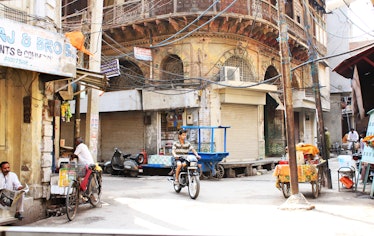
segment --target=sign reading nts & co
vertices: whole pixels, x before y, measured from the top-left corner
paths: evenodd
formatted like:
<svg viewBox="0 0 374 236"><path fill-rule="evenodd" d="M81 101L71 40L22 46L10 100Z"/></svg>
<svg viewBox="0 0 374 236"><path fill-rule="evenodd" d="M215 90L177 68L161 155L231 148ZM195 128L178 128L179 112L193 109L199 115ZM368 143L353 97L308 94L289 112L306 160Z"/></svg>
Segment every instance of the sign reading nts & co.
<svg viewBox="0 0 374 236"><path fill-rule="evenodd" d="M33 26L12 21L5 19L0 19L0 65L28 70L72 77L75 77L76 69L76 50L67 40L63 35L55 33Z"/></svg>

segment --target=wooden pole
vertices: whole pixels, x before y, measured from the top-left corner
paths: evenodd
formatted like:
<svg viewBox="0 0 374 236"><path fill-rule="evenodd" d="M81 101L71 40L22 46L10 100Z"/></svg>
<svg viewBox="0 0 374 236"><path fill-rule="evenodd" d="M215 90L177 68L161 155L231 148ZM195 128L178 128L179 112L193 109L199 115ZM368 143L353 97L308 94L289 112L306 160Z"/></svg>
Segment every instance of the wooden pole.
<svg viewBox="0 0 374 236"><path fill-rule="evenodd" d="M327 181L328 189L332 189L331 173L328 162L329 156L327 156L327 150L326 143L324 127L323 111L322 110L320 90L319 81L318 68L318 64L314 61L317 57L317 53L313 44L312 29L308 22L309 22L308 6L304 6L304 20L305 28L309 30L306 31L309 48L311 65L311 73L312 77L316 108L317 126L318 133L317 138L318 143L322 150L320 150L322 158L326 161L326 167L325 172Z"/></svg>
<svg viewBox="0 0 374 236"><path fill-rule="evenodd" d="M286 19L284 14L285 10L285 6L283 1L279 1L278 4L279 33L281 59L282 67L282 77L284 98L286 111L285 114L286 124L287 142L289 157L290 179L291 190L291 194L299 194L298 179L297 167L296 156L296 152L294 132L294 117L292 99L291 75L290 62L290 58L288 48L288 39L287 26Z"/></svg>

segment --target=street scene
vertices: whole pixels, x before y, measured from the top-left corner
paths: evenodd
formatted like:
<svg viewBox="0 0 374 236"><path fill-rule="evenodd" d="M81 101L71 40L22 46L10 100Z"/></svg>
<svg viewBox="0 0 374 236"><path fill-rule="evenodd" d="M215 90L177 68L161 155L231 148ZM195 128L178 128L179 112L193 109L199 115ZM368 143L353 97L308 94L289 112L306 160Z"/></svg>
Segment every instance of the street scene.
<svg viewBox="0 0 374 236"><path fill-rule="evenodd" d="M317 0L301 1L251 0L90 0L0 1L0 232L9 235L31 234L150 235L363 235L373 232L374 172L374 24L374 0Z"/></svg>
<svg viewBox="0 0 374 236"><path fill-rule="evenodd" d="M279 209L286 201L281 191L275 188L275 178L272 171L266 171L261 175L236 178L225 178L218 180L201 180L201 191L199 196L195 201L189 198L187 189L183 189L179 194L174 191L171 183L167 180L168 176L140 176L136 178L104 175L103 184L102 208L93 208L88 204L80 206L75 221L69 221L65 215L55 216L24 226L33 228L32 230L44 230L52 232L58 228L58 232L88 232L109 234L114 233L122 234L153 235L300 235L301 231L303 235L366 235L374 229L374 200L369 197L370 183L365 193L362 192L362 184L358 185L357 192L342 187L339 193L338 188L337 171L340 166L336 157L329 160L332 176L332 189L323 187L319 197L314 199L311 190L311 185L307 183L299 184L300 191L304 196L308 204L314 206L313 210L295 209L283 210Z"/></svg>

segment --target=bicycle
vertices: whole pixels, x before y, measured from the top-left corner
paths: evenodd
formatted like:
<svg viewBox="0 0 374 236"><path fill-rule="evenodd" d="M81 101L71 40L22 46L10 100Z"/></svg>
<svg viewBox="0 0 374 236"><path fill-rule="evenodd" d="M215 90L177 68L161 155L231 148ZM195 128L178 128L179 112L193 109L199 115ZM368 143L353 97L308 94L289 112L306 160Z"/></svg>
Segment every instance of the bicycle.
<svg viewBox="0 0 374 236"><path fill-rule="evenodd" d="M85 203L90 203L94 207L98 207L101 201L102 186L102 182L101 169L98 165L93 164L88 166L72 165L68 167L70 171L75 172L75 177L71 180L66 193L66 212L68 220L71 221L75 218L80 202Z"/></svg>

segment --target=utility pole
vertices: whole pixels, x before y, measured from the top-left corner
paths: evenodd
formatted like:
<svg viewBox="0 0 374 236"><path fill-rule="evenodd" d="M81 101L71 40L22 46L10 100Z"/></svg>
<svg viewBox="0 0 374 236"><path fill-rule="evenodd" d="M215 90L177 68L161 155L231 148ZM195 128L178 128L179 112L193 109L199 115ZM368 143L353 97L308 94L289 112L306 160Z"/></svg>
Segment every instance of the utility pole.
<svg viewBox="0 0 374 236"><path fill-rule="evenodd" d="M89 65L89 70L91 71L100 72L101 60L102 23L103 13L103 0L89 0L89 9L91 9L91 20L90 47L90 51L94 55L90 56ZM86 138L85 138L87 145L89 148L95 161L97 161L98 146L99 130L99 90L90 88L88 90L87 112L86 115Z"/></svg>
<svg viewBox="0 0 374 236"><path fill-rule="evenodd" d="M296 150L294 132L294 117L292 101L291 69L290 68L290 58L288 50L288 40L287 25L285 15L285 3L287 0L282 1L278 1L278 11L280 52L282 67L282 73L283 89L286 112L286 123L287 143L289 154L290 181L291 189L291 196L287 200L285 204L279 208L284 209L301 208L309 210L315 208L309 204L303 195L299 193L298 178L298 173L296 157Z"/></svg>
<svg viewBox="0 0 374 236"><path fill-rule="evenodd" d="M294 118L292 100L293 100L292 96L290 58L288 50L288 38L287 25L284 13L285 9L283 1L278 1L278 8L279 30L279 37L282 68L282 77L284 98L286 111L285 114L286 123L287 143L289 158L290 175L291 193L294 194L299 194L298 182L298 178L296 156L296 152L294 132Z"/></svg>
<svg viewBox="0 0 374 236"><path fill-rule="evenodd" d="M309 16L308 12L309 12L307 5L304 5L304 20L306 31L307 40L308 40L309 49L311 65L311 73L312 77L316 108L317 118L317 125L318 133L317 140L322 148L321 153L323 158L326 162L326 168L325 172L327 180L328 189L332 189L331 172L329 168L327 152L326 142L325 137L323 113L322 109L320 91L318 71L318 64L313 60L317 59L317 52L313 44L312 29L308 22Z"/></svg>

